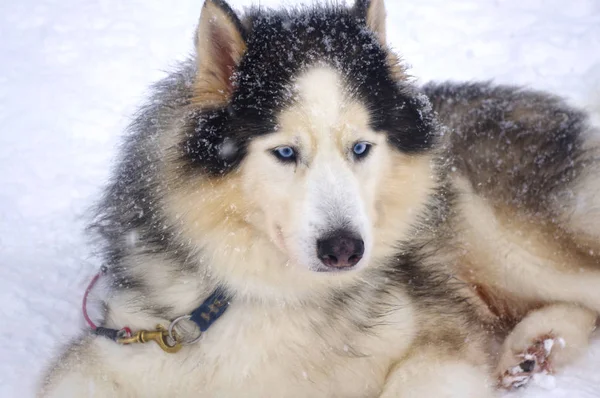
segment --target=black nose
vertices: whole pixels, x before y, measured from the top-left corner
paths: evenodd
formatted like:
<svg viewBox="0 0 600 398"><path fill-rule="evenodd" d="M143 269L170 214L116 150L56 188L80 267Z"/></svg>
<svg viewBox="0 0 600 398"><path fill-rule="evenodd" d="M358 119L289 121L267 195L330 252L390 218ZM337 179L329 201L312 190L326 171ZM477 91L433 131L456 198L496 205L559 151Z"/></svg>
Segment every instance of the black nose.
<svg viewBox="0 0 600 398"><path fill-rule="evenodd" d="M358 238L352 233L345 231L337 231L323 239L317 240L317 257L328 267L340 269L352 267L360 261L364 253L364 241Z"/></svg>

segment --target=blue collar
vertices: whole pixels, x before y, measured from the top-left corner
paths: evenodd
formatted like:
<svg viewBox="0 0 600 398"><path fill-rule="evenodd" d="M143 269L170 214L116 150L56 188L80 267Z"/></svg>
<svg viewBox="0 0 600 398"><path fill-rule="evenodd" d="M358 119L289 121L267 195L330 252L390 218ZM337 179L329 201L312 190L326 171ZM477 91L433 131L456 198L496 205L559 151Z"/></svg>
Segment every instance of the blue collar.
<svg viewBox="0 0 600 398"><path fill-rule="evenodd" d="M202 333L209 329L215 321L219 319L222 316L229 306L229 297L222 287L218 287L199 307L192 312L190 320L194 322L199 328Z"/></svg>
<svg viewBox="0 0 600 398"><path fill-rule="evenodd" d="M184 343L176 341L174 336L171 333L173 327L180 319L185 318L189 319L195 323L201 331L200 335L208 330L225 312L229 306L230 296L226 293L225 289L219 286L213 292L204 302L189 315L178 318L172 322L168 329L159 325L155 331L141 330L134 333L127 327L118 330L95 325L91 323L92 329L94 334L108 338L120 344L145 343L149 341L155 341L165 352L174 353L178 352L181 348L183 344L190 344L198 340L199 337L191 342ZM87 320L87 312L85 306L88 293L100 274L94 278L84 296L83 309Z"/></svg>

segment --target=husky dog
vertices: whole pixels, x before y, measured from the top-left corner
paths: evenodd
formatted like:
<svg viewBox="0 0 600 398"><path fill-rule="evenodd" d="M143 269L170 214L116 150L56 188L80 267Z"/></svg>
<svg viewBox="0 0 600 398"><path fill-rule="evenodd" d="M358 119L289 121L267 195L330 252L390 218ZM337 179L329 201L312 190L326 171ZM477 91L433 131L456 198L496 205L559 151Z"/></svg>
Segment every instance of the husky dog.
<svg viewBox="0 0 600 398"><path fill-rule="evenodd" d="M196 36L196 56L155 87L153 96L132 125L119 166L101 204L93 228L103 237L110 289L103 328L116 331L124 327L166 335L156 325L175 328L165 349L177 347L178 353L165 353L156 343L121 345L97 333L84 336L65 351L44 380L41 396L232 397L493 397L489 342L521 321L507 338L496 373L507 386L522 384L530 374L562 363L584 348L600 306L600 273L594 257L597 234L594 217L599 218L594 148L584 116L546 95L484 85L414 87L386 41L384 0L359 0L350 8L331 5L276 11L252 8L241 18L222 0L205 0ZM204 323L180 319L209 303ZM204 332L195 344L178 345L197 337L197 325ZM132 342L121 333L115 340Z"/></svg>
<svg viewBox="0 0 600 398"><path fill-rule="evenodd" d="M100 208L95 227L106 241L106 262L111 283L103 327L152 330L194 310L217 289L226 290L230 308L193 344L183 346L178 353L164 353L156 343L121 345L102 336L89 335L72 345L53 367L44 384L42 396L233 397L492 397L482 337L458 284L450 283L443 267L420 267L421 253L410 245L414 235L429 234L445 219L448 196L435 146L438 132L427 98L406 82L404 72L386 45L383 1L359 1L352 7L327 5L279 11L250 9L241 20L223 0L207 0L202 10L196 38L196 57L155 87L155 94L131 127L122 158Z"/></svg>

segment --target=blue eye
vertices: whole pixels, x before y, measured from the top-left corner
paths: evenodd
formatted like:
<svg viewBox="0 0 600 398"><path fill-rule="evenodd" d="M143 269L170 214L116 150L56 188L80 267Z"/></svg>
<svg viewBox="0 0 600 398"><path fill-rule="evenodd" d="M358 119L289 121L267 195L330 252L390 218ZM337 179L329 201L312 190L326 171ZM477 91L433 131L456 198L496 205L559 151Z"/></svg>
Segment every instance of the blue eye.
<svg viewBox="0 0 600 398"><path fill-rule="evenodd" d="M294 148L288 146L285 146L274 149L272 152L280 161L285 162L295 162L296 160L296 152Z"/></svg>
<svg viewBox="0 0 600 398"><path fill-rule="evenodd" d="M372 145L366 142L359 142L354 145L353 149L353 153L355 157L359 159L367 156L370 150Z"/></svg>

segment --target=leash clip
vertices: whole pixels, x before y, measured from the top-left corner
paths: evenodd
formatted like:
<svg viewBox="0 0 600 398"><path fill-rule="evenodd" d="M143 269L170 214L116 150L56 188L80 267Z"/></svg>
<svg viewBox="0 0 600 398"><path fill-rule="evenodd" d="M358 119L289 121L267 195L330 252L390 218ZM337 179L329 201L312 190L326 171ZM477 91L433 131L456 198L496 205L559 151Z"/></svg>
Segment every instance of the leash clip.
<svg viewBox="0 0 600 398"><path fill-rule="evenodd" d="M130 336L119 336L116 341L120 344L125 344L145 343L152 341L156 342L162 350L168 353L177 353L182 348L182 344L178 342L176 338L170 336L170 332L161 325L157 325L157 329L152 331L142 330L138 331Z"/></svg>

